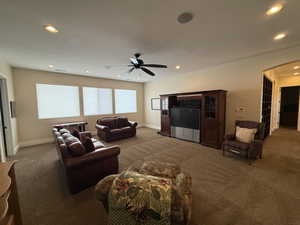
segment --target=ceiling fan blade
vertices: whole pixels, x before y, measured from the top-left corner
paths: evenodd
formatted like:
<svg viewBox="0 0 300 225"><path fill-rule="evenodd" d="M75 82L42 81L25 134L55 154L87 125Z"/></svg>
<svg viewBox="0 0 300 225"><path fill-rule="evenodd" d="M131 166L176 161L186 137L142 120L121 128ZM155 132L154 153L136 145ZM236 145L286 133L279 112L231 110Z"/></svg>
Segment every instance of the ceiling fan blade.
<svg viewBox="0 0 300 225"><path fill-rule="evenodd" d="M167 66L166 65L154 64L144 64L142 65L148 67L161 68L167 68Z"/></svg>
<svg viewBox="0 0 300 225"><path fill-rule="evenodd" d="M146 73L152 76L155 76L155 74L151 71L146 68L142 67L140 68Z"/></svg>
<svg viewBox="0 0 300 225"><path fill-rule="evenodd" d="M131 56L130 60L133 65L138 65L139 64L137 59L136 58L132 58Z"/></svg>
<svg viewBox="0 0 300 225"><path fill-rule="evenodd" d="M131 73L135 68L136 67L132 67L128 72L129 73Z"/></svg>

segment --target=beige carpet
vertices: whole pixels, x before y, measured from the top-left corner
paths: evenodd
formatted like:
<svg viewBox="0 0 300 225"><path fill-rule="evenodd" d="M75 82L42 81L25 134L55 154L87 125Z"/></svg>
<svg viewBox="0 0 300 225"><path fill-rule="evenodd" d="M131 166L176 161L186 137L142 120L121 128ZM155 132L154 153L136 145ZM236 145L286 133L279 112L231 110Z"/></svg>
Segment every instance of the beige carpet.
<svg viewBox="0 0 300 225"><path fill-rule="evenodd" d="M300 225L300 134L295 131L285 130L280 130L266 140L264 148L264 158L250 166L244 161L234 157L223 157L220 151L208 148L201 145L160 136L153 130L141 127L136 138L114 142L121 145L120 165L122 169L141 160L155 159L179 163L183 169L191 174L193 179L193 225ZM103 208L94 198L93 187L72 197L68 192L60 166L57 160L57 154L53 144L21 149L16 158L20 160L16 167L17 180L19 191L21 207L25 225L95 225L106 224L107 218Z"/></svg>

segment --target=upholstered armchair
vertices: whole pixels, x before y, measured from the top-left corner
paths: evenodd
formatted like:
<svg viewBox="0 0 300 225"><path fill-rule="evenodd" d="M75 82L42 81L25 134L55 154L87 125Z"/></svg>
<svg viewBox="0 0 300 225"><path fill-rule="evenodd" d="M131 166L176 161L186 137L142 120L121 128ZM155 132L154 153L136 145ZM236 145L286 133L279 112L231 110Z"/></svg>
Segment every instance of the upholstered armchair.
<svg viewBox="0 0 300 225"><path fill-rule="evenodd" d="M238 128L236 127L251 129L257 129L257 132L255 133L254 140L253 140L249 143L242 142L237 140L236 137L236 131L235 134L230 134L225 136L224 141L222 145L223 154L224 156L226 152L230 152L234 154L242 156L248 159L250 165L253 159L254 160L258 158L262 158L263 149L264 131L264 124L262 123L257 122L253 121L236 121L235 126L236 130Z"/></svg>

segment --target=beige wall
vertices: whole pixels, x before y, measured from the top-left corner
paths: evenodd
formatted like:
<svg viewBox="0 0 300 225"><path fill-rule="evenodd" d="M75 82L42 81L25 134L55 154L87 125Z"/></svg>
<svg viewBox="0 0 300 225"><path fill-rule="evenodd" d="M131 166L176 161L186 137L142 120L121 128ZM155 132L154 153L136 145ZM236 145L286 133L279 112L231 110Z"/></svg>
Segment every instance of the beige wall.
<svg viewBox="0 0 300 225"><path fill-rule="evenodd" d="M3 59L0 58L0 75L6 79L8 96L9 101L13 101L15 99L13 83L11 68L9 64ZM15 118L11 118L10 121L11 121L11 125L12 143L12 149L8 149L8 152L10 155L17 151L18 145L17 125L17 122Z"/></svg>
<svg viewBox="0 0 300 225"><path fill-rule="evenodd" d="M95 131L95 124L97 119L102 116L94 116L56 119L38 119L37 111L36 88L36 83L67 85L84 86L93 87L112 88L131 89L137 91L137 100L138 108L137 106L138 113L123 114L131 120L138 121L139 124L143 124L144 120L144 84L138 83L105 79L95 78L83 76L64 74L17 68L13 68L17 114L18 122L18 128L19 142L20 146L24 146L41 143L49 142L51 140L51 125L56 123L72 121L85 120L89 123L89 130ZM82 97L80 101L82 105Z"/></svg>
<svg viewBox="0 0 300 225"><path fill-rule="evenodd" d="M164 94L180 92L197 91L219 89L223 89L228 91L227 103L226 126L227 133L233 131L234 125L234 121L238 119L256 120L260 120L262 81L262 71L277 65L295 60L300 58L300 47L283 50L245 59L234 62L221 65L196 72L174 76L168 76L162 79L145 84L145 124L154 128L160 128L160 111L151 111L151 98L159 97L160 94ZM238 109L243 106L245 110L242 112ZM181 68L185 68L183 64Z"/></svg>

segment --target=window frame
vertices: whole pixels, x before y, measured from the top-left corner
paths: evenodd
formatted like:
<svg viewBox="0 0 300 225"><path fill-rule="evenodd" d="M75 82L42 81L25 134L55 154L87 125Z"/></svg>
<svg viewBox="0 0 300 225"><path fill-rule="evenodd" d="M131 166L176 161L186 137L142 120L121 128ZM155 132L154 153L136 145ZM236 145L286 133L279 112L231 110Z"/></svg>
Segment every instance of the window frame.
<svg viewBox="0 0 300 225"><path fill-rule="evenodd" d="M138 103L137 90L135 89L125 89L117 88L115 89L114 90L114 112L116 115L125 114L133 114L138 113ZM133 91L135 91L135 107L136 111L134 112L117 112L116 99L117 96L116 93L117 90Z"/></svg>
<svg viewBox="0 0 300 225"><path fill-rule="evenodd" d="M79 118L81 115L81 111L80 94L80 87L75 85L56 84L43 83L35 83L36 102L36 105L37 119L42 120L55 120L67 118ZM75 88L77 89L77 93L78 109L78 115L66 116L48 117L40 117L39 97L38 93L38 85L58 86L71 87Z"/></svg>
<svg viewBox="0 0 300 225"><path fill-rule="evenodd" d="M102 116L109 115L113 115L115 114L114 99L114 89L112 88L106 87L102 87L86 86L81 86L82 90L82 115L85 117ZM100 113L92 114L85 114L85 108L84 104L85 106L84 99L84 88L94 88L98 90L99 89L110 89L112 94L111 97L112 113L108 114L107 113L105 114L98 114Z"/></svg>

